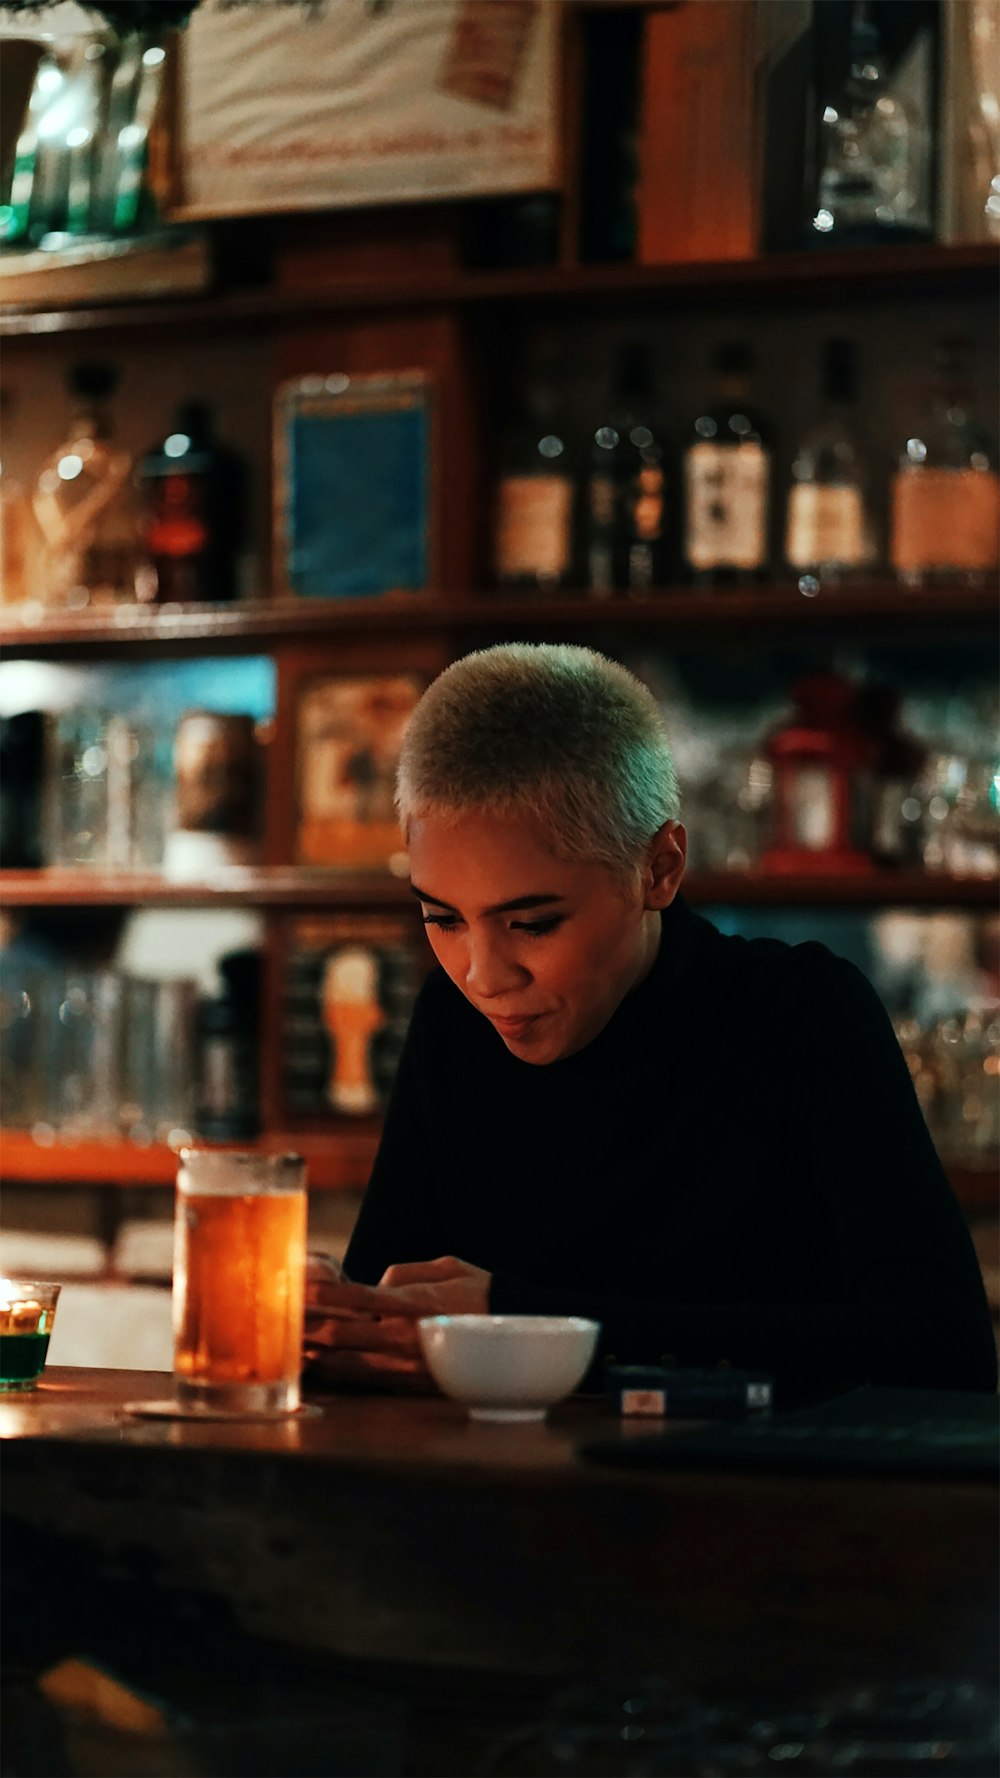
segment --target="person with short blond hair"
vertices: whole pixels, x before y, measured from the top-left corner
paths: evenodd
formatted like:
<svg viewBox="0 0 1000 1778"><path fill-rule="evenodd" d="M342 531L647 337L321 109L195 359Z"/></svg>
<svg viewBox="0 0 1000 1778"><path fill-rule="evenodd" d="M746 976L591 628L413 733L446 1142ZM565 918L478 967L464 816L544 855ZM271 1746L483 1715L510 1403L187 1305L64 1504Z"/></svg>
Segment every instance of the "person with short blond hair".
<svg viewBox="0 0 1000 1778"><path fill-rule="evenodd" d="M968 1231L934 1150L886 1012L861 972L820 945L727 937L687 906L680 892L687 852L677 782L663 718L649 690L622 666L586 648L509 643L456 660L423 694L403 739L396 801L410 857L412 885L437 962L418 996L368 1187L345 1259L346 1279L320 1264L311 1275L305 1354L312 1378L429 1388L415 1324L429 1313L575 1313L602 1323L592 1388L606 1359L735 1365L771 1373L780 1404L867 1383L995 1390L996 1353L983 1284Z"/></svg>
<svg viewBox="0 0 1000 1778"><path fill-rule="evenodd" d="M513 644L469 654L446 669L426 692L407 728L397 774L396 806L405 837L417 817L433 813L443 819L482 809L540 821L563 858L597 861L628 880L641 864L650 836L681 813L676 773L663 717L650 691L621 665L581 646Z"/></svg>

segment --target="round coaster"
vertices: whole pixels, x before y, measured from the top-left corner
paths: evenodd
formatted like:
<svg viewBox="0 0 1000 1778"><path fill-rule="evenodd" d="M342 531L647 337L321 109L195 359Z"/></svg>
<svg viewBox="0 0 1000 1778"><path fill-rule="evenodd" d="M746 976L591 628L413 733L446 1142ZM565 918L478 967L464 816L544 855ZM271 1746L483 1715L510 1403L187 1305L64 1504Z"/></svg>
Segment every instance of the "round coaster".
<svg viewBox="0 0 1000 1778"><path fill-rule="evenodd" d="M285 1422L291 1420L320 1417L324 1410L315 1404L302 1404L297 1410L233 1410L187 1406L171 1400L149 1400L123 1403L122 1412L133 1417L172 1420L236 1422Z"/></svg>

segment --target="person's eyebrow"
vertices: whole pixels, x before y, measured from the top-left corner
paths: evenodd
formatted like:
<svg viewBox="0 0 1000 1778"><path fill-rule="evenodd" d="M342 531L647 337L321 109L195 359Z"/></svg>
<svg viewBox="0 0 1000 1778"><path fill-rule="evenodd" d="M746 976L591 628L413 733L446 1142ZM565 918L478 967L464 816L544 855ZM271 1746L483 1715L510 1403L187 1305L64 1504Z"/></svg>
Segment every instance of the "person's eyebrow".
<svg viewBox="0 0 1000 1778"><path fill-rule="evenodd" d="M552 892L523 896L498 904L491 905L481 911L487 915L532 909L562 901L566 898L560 894ZM410 883L411 891L420 900L454 913L459 912L451 904L422 890L417 885Z"/></svg>

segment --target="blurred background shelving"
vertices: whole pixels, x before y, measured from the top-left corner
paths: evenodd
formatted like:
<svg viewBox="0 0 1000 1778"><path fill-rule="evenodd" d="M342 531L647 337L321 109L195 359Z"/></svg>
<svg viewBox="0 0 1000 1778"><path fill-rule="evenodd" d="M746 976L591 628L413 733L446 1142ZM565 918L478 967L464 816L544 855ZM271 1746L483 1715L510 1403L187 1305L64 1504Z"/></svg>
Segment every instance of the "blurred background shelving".
<svg viewBox="0 0 1000 1778"><path fill-rule="evenodd" d="M53 599L36 559L16 597L0 597L0 718L37 717L42 772L26 793L37 827L0 869L8 1086L0 1147L9 1221L99 1231L110 1248L125 1213L162 1217L181 1136L299 1147L309 1159L316 1233L341 1239L367 1177L406 1010L426 962L400 847L380 828L375 861L358 856L366 823L307 822L309 791L343 768L344 685L405 698L456 655L500 638L584 642L622 659L650 683L671 723L693 842L687 894L731 930L820 937L868 970L890 1008L963 1207L983 1227L996 1200L994 1032L998 1012L996 651L999 629L997 559L904 586L893 560L893 473L917 431L940 342L963 340L983 420L997 413L997 234L961 197L971 164L956 148L962 0L873 9L884 35L890 92L934 149L909 224L809 241L822 158L809 112L827 77L842 79L854 9L844 0L796 8L777 0L689 0L677 6L559 5L547 124L562 167L522 191L433 191L428 201L338 202L320 170L313 202L240 215L185 205L183 119L161 118L171 177L153 153L146 173L152 249L110 287L96 263L37 273L25 242L0 245L4 479L30 494L66 445L69 379L93 360L111 366L114 437L146 502L166 471L180 404L208 403L216 442L240 458L244 489L230 600L171 598ZM418 369L431 388L425 572L417 589L338 598L295 580L279 517L289 497L276 394L305 378L329 394L371 375L395 380ZM867 829L869 868L843 871L832 846L805 870L773 869L776 738L793 724L794 687L818 675L890 697L902 750L880 769L917 808L890 864ZM771 504L757 581L694 587L683 502L693 416L706 415L719 347L735 340L754 363L752 397L768 418ZM665 530L653 580L641 586L588 587L595 429L610 422L617 364L639 349L664 426ZM785 507L820 400L820 367L831 339L850 344L875 548L840 581L804 575L786 559ZM147 1115L134 1092L89 1129L83 1063L52 1050L45 1067L77 1080L75 1103L41 1104L8 1053L46 1007L63 1035L103 994L124 1048L134 1028L152 1056L181 1019L192 1049L172 1100ZM558 574L513 589L498 568L498 519L519 403L550 399L576 518ZM229 748L243 747L247 818L215 833L215 854L179 853L177 734L190 712L208 711ZM336 1021L323 1002L324 971L346 946L377 957L383 1025L372 1067L372 1104L353 1114L336 1101ZM699 79L734 98L724 125L706 137L672 75L703 30ZM249 1070L231 1132L205 1112L204 1057ZM117 779L139 837L94 836L95 797L111 797L115 746L136 750ZM255 957L253 1016L236 1042L221 961ZM180 56L189 78L206 25L196 11ZM373 797L386 771L356 749ZM189 287L170 289L171 239ZM67 812L57 786L92 799ZM683 134L665 146L666 115Z"/></svg>

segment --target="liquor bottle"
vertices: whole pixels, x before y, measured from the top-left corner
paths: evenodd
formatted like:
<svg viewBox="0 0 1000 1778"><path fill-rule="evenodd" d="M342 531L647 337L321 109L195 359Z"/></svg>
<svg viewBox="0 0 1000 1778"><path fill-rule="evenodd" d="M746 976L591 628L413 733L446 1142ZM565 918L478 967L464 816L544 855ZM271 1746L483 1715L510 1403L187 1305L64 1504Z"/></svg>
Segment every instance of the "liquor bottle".
<svg viewBox="0 0 1000 1778"><path fill-rule="evenodd" d="M194 401L179 407L170 434L141 460L137 473L142 505L142 535L147 558L142 581L143 596L158 603L232 601L237 595L238 558L243 538L244 474L242 458L213 437L210 411L204 402Z"/></svg>
<svg viewBox="0 0 1000 1778"><path fill-rule="evenodd" d="M889 82L883 34L869 0L856 0L850 14L847 76L824 92L825 60L821 55L816 185L809 229L813 244L848 246L888 240L931 239L929 116L931 97L930 47L918 25L916 42L907 46L911 67L906 100Z"/></svg>
<svg viewBox="0 0 1000 1778"><path fill-rule="evenodd" d="M503 586L548 590L568 582L573 569L574 483L566 424L561 412L558 370L551 346L545 343L536 354L521 385L518 416L504 437L496 503L495 561L497 582Z"/></svg>
<svg viewBox="0 0 1000 1778"><path fill-rule="evenodd" d="M0 605L19 602L30 596L33 590L38 538L29 497L20 481L12 474L7 463L0 461ZM5 430L12 399L6 390L0 390L0 431Z"/></svg>
<svg viewBox="0 0 1000 1778"><path fill-rule="evenodd" d="M260 1129L258 1050L261 996L261 959L258 952L247 950L230 952L219 960L216 991L200 1000L196 1017L196 1118L199 1135L212 1141L229 1141L256 1136Z"/></svg>
<svg viewBox="0 0 1000 1778"><path fill-rule="evenodd" d="M936 580L981 584L1000 566L1000 488L995 447L975 415L970 345L965 339L944 339L934 349L928 408L902 449L891 487L891 565L904 585L913 586Z"/></svg>
<svg viewBox="0 0 1000 1778"><path fill-rule="evenodd" d="M43 864L41 837L45 744L45 721L41 711L34 710L0 714L0 865L4 868L34 869Z"/></svg>
<svg viewBox="0 0 1000 1778"><path fill-rule="evenodd" d="M115 441L110 399L119 381L114 367L103 363L82 363L70 370L68 381L74 411L66 439L46 461L35 484L32 505L42 537L40 576L42 597L50 604L76 607L134 600L138 562L137 517L131 485L132 459Z"/></svg>
<svg viewBox="0 0 1000 1778"><path fill-rule="evenodd" d="M896 687L874 680L858 688L855 699L856 715L873 743L869 849L876 862L886 867L920 866L924 809L920 781L927 759L927 748L900 726L901 695Z"/></svg>
<svg viewBox="0 0 1000 1778"><path fill-rule="evenodd" d="M822 583L834 583L869 566L875 556L864 457L855 422L857 387L856 355L851 341L832 339L824 344L822 358L822 411L816 424L803 435L793 461L786 519L785 558L798 577L799 589L807 596L816 595Z"/></svg>
<svg viewBox="0 0 1000 1778"><path fill-rule="evenodd" d="M630 342L621 353L615 383L615 393L608 419L592 435L589 476L587 480L585 570L587 583L593 598L607 597L619 588L638 594L666 583L667 520L664 427L658 415L648 349L640 342Z"/></svg>
<svg viewBox="0 0 1000 1778"><path fill-rule="evenodd" d="M727 342L718 349L714 360L719 382L718 398L698 415L683 454L685 492L684 553L689 577L698 584L749 584L766 577L770 553L771 450L767 425L748 401L752 356L742 342Z"/></svg>

